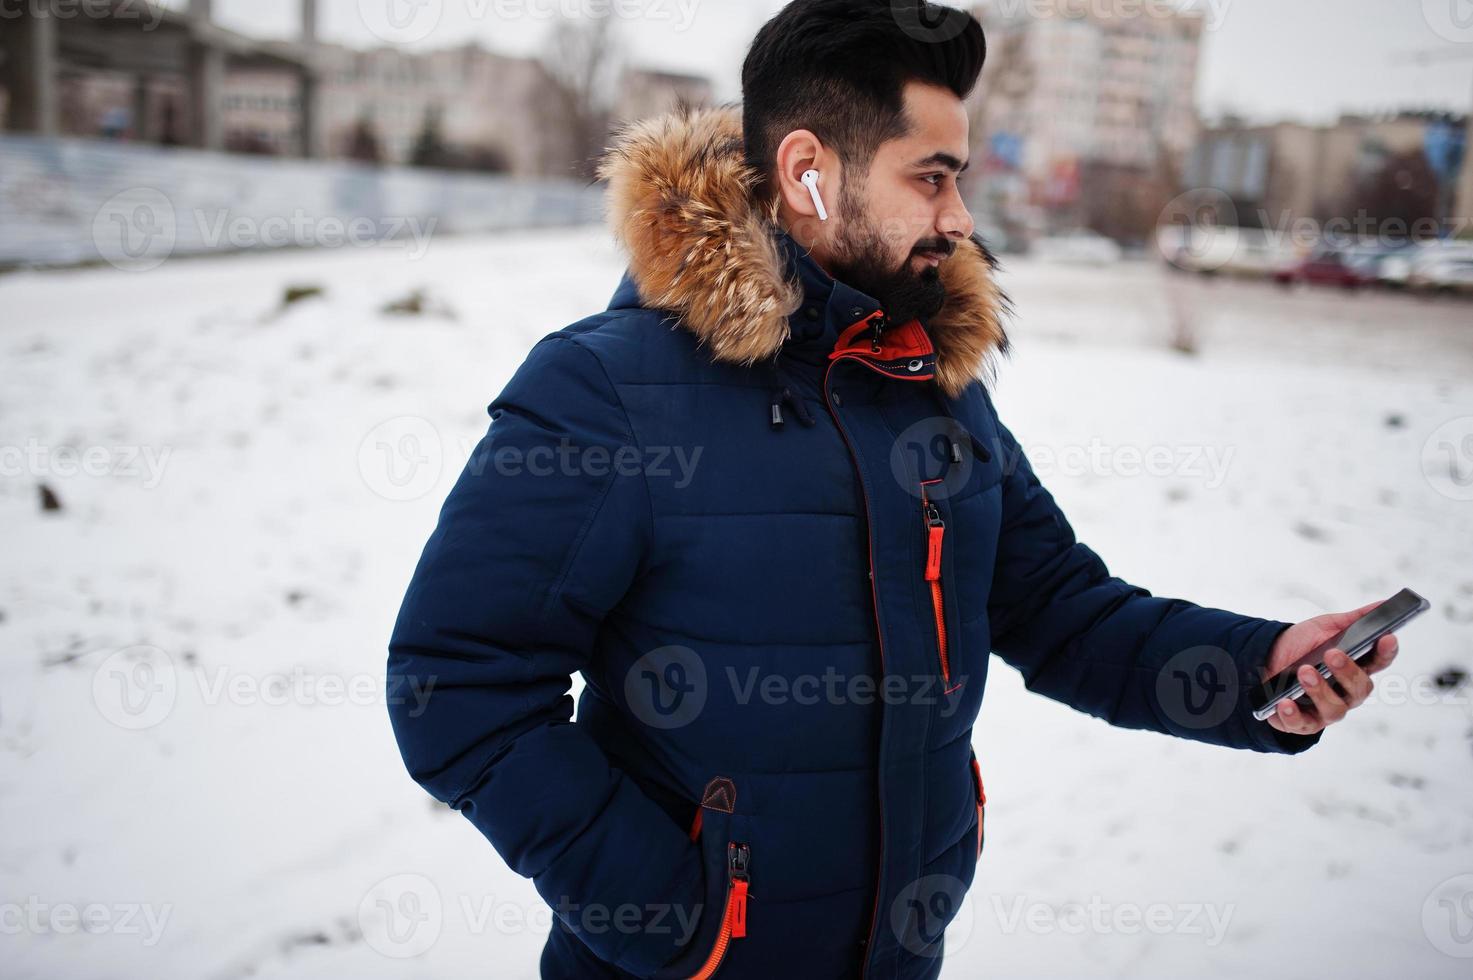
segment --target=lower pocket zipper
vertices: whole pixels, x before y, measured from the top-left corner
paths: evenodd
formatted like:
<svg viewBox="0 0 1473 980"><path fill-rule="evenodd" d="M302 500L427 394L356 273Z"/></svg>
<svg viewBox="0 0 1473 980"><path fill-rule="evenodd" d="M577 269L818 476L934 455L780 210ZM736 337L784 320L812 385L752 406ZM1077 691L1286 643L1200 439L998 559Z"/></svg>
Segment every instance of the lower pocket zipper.
<svg viewBox="0 0 1473 980"><path fill-rule="evenodd" d="M980 765L974 754L970 763L976 782L976 804L978 823L977 854L980 859L984 843L984 824L986 797L980 769Z"/></svg>
<svg viewBox="0 0 1473 980"><path fill-rule="evenodd" d="M691 976L691 980L706 980L714 974L723 961L731 940L745 937L747 928L748 868L751 849L747 843L732 842L727 845L728 886L720 929L710 953L699 971Z"/></svg>

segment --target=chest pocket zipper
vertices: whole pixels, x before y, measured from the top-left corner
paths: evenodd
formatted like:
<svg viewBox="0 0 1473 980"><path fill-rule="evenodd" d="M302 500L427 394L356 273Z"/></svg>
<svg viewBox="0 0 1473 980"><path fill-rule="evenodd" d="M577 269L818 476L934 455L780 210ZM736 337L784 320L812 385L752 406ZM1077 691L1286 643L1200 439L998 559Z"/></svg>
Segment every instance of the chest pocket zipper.
<svg viewBox="0 0 1473 980"><path fill-rule="evenodd" d="M950 693L956 689L950 682L950 667L942 577L942 560L946 526L938 508L927 496L924 482L921 487L921 497L926 528L926 558L924 578L929 587L936 630L938 658L946 692Z"/></svg>

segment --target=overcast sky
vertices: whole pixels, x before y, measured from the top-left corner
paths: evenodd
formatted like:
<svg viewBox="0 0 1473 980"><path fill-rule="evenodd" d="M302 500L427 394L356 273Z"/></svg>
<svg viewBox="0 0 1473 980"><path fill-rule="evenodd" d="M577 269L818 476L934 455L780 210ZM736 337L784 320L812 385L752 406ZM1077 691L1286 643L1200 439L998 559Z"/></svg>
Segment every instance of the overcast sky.
<svg viewBox="0 0 1473 980"><path fill-rule="evenodd" d="M1425 106L1466 110L1473 106L1473 0L1181 0L1198 3L1208 14L1197 104L1211 116L1232 108L1256 119L1330 120L1340 111ZM369 46L386 36L433 48L476 38L491 49L512 53L536 53L556 12L612 9L640 15L621 17L620 29L630 60L652 67L706 74L714 79L720 99L739 97L739 66L753 33L785 0L319 0L323 37L356 46ZM235 29L259 36L287 36L297 29L299 0L215 0L218 21ZM1147 10L1166 0L1067 0L1073 3L1107 4L1112 10ZM1430 52L1441 60L1417 62L1411 56ZM1000 4L1026 5L1038 0L992 0ZM168 6L184 7L188 0L171 0Z"/></svg>

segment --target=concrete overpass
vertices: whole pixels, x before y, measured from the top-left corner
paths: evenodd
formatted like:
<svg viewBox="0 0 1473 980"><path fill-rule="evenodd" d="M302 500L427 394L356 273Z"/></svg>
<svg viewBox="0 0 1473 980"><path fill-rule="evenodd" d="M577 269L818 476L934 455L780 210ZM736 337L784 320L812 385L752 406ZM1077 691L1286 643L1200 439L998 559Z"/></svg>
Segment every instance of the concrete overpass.
<svg viewBox="0 0 1473 980"><path fill-rule="evenodd" d="M33 3L6 4L0 11L0 83L9 91L7 130L42 135L60 135L58 76L65 71L108 71L131 75L135 81L135 120L144 127L149 115L143 108L149 78L172 75L185 79L190 105L185 124L185 143L202 149L223 150L220 99L227 67L269 66L294 71L300 79L301 126L305 156L320 156L318 93L320 72L312 57L316 46L317 0L299 0L302 17L302 38L295 42L261 41L213 24L211 0L190 0L186 11L176 11L141 0L89 0L62 7ZM151 142L158 135L142 131L140 138Z"/></svg>

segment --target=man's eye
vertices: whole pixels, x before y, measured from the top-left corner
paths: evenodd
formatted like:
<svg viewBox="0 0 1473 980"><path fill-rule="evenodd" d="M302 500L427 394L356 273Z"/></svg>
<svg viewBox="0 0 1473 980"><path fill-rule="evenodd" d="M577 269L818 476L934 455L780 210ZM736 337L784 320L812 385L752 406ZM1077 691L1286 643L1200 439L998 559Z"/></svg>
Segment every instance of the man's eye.
<svg viewBox="0 0 1473 980"><path fill-rule="evenodd" d="M935 174L925 175L922 179L930 183L934 186L940 186L940 183L945 179L945 175L940 173Z"/></svg>

